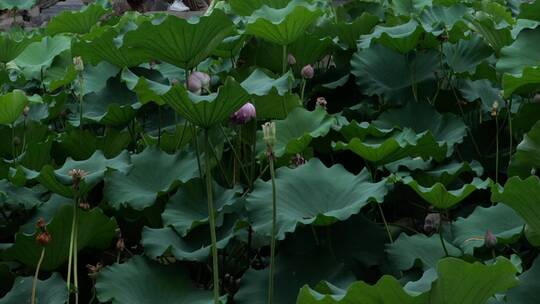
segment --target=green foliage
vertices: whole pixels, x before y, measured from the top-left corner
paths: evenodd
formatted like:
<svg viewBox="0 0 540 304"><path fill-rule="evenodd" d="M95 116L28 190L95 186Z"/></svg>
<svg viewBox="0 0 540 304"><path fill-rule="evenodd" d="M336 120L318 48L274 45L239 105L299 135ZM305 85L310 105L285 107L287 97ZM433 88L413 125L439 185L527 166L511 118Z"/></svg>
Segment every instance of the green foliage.
<svg viewBox="0 0 540 304"><path fill-rule="evenodd" d="M189 19L173 14L128 12L118 16L107 1L99 1L80 10L62 12L42 28L22 29L14 26L0 35L0 303L30 303L35 271L43 251L44 255L37 277L37 303L75 303L99 303L268 304L271 261L275 261L273 304L392 303L432 304L537 303L540 235L540 122L540 1L499 0L495 1L433 0L351 1L293 0L218 0L207 11ZM30 9L37 1L0 0L3 16ZM276 218L275 259L271 259L274 210ZM277 208L273 210L274 187ZM213 288L219 293L213 301Z"/></svg>

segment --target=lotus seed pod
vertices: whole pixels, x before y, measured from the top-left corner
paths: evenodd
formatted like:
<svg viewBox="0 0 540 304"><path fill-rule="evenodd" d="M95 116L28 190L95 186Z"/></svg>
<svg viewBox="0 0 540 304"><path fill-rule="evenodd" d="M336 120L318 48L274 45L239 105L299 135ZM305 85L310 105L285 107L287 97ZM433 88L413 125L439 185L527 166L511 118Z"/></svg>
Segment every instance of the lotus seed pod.
<svg viewBox="0 0 540 304"><path fill-rule="evenodd" d="M302 68L301 73L302 77L306 79L310 79L314 77L314 71L313 67L309 64Z"/></svg>
<svg viewBox="0 0 540 304"><path fill-rule="evenodd" d="M298 167L305 164L306 162L305 158L300 154L298 153L293 157L292 157L291 161L291 165L294 167Z"/></svg>
<svg viewBox="0 0 540 304"><path fill-rule="evenodd" d="M245 104L236 112L231 117L232 121L238 124L245 124L252 120L252 119L256 118L256 109L254 105L249 102Z"/></svg>
<svg viewBox="0 0 540 304"><path fill-rule="evenodd" d="M485 236L485 244L484 242L485 247L489 248L493 248L496 246L497 242L497 237L488 229Z"/></svg>
<svg viewBox="0 0 540 304"><path fill-rule="evenodd" d="M76 71L81 72L84 70L84 63L82 57L78 56L73 58L73 63Z"/></svg>
<svg viewBox="0 0 540 304"><path fill-rule="evenodd" d="M23 111L23 116L26 117L28 116L30 109L30 107L29 106L25 106L24 110Z"/></svg>
<svg viewBox="0 0 540 304"><path fill-rule="evenodd" d="M273 122L268 122L262 125L263 132L263 138L267 146L273 146L276 142L276 130L275 123Z"/></svg>
<svg viewBox="0 0 540 304"><path fill-rule="evenodd" d="M287 59L289 65L294 65L296 64L296 60L294 56L292 54L288 54Z"/></svg>
<svg viewBox="0 0 540 304"><path fill-rule="evenodd" d="M51 235L46 231L43 231L38 234L36 238L37 243L41 246L46 246L52 239Z"/></svg>

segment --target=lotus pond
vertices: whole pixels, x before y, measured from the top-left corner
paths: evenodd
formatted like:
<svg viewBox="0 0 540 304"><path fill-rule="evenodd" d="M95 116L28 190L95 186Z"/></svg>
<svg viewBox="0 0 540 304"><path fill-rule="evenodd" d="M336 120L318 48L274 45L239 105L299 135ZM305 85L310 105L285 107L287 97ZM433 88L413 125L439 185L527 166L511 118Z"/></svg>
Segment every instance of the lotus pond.
<svg viewBox="0 0 540 304"><path fill-rule="evenodd" d="M99 1L76 12L64 12L39 29L12 28L0 34L0 303L234 304L387 304L540 303L540 180L537 175L540 156L540 1L508 0L487 1L445 0L357 0L339 4L318 0L233 0L216 2L204 16L186 19L164 13L115 15L107 1ZM0 9L16 9L30 1L11 0L0 3Z"/></svg>

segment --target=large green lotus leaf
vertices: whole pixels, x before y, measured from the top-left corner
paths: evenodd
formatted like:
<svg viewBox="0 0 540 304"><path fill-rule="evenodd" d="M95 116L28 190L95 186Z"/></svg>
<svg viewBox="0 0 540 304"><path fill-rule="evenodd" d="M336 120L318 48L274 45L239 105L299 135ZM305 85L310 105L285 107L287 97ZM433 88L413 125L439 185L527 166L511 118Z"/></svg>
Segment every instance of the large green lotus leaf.
<svg viewBox="0 0 540 304"><path fill-rule="evenodd" d="M445 256L445 252L442 246L439 235L435 234L429 237L423 234L417 234L409 236L403 232L394 243L388 244L386 250L391 264L399 270L408 270L415 266L418 266L425 270L429 269L436 266L438 261ZM449 255L458 257L463 254L460 249L449 242L445 239L445 244Z"/></svg>
<svg viewBox="0 0 540 304"><path fill-rule="evenodd" d="M340 164L328 168L315 157L303 165L295 169L283 167L277 170L276 186L277 192L277 230L276 235L278 239L284 239L286 233L295 231L299 224L310 225L329 225L338 221L344 221L354 214L358 213L360 209L371 201L381 203L387 192L387 187L384 180L377 183L371 183L369 174L366 169L358 175L354 175L345 170ZM255 231L263 235L270 235L272 223L272 190L271 181L258 180L255 185L254 191L248 196L246 205ZM302 189L301 193L298 189Z"/></svg>
<svg viewBox="0 0 540 304"><path fill-rule="evenodd" d="M106 158L113 158L120 154L131 143L132 138L128 130L119 131L118 129L111 128L107 128L102 137L101 135L97 136L89 130L72 129L70 132L64 133L59 137L57 142L62 151L68 156L76 160L84 160L90 158L96 150L100 150Z"/></svg>
<svg viewBox="0 0 540 304"><path fill-rule="evenodd" d="M122 36L117 31L117 29L109 26L105 26L96 28L88 34L80 37L73 42L72 53L75 56L82 56L82 58L92 64L98 64L104 60L119 67L133 67L148 61L152 58L146 50L141 48L127 46L122 43Z"/></svg>
<svg viewBox="0 0 540 304"><path fill-rule="evenodd" d="M391 8L396 15L402 15L407 16L414 15L418 15L423 9L432 5L432 0L393 0L391 3Z"/></svg>
<svg viewBox="0 0 540 304"><path fill-rule="evenodd" d="M540 179L536 176L531 176L524 180L518 177L513 177L508 180L503 188L497 186L493 186L491 200L494 202L500 202L509 206L517 212L534 231L540 231L540 201L537 199L540 195Z"/></svg>
<svg viewBox="0 0 540 304"><path fill-rule="evenodd" d="M60 35L52 37L45 37L40 41L29 44L13 61L23 72L27 79L33 78L36 79L40 79L42 71L48 69L53 62L54 58L64 52L69 52L71 45L71 38Z"/></svg>
<svg viewBox="0 0 540 304"><path fill-rule="evenodd" d="M41 204L43 202L39 199L44 193L43 189L39 187L34 188L18 187L6 180L0 180L0 206L7 209L19 207L21 207L26 210L29 210Z"/></svg>
<svg viewBox="0 0 540 304"><path fill-rule="evenodd" d="M450 6L438 5L430 6L423 10L421 15L419 19L423 27L426 31L434 34L435 35L439 35L448 30L452 30L456 24L463 21L463 16L467 14L470 9L463 4L454 4Z"/></svg>
<svg viewBox="0 0 540 304"><path fill-rule="evenodd" d="M286 7L279 9L273 8L266 5L255 11L247 18L246 29L246 33L266 40L279 45L285 46L292 43L301 36L305 34L306 31L322 14L321 10L302 1L291 1Z"/></svg>
<svg viewBox="0 0 540 304"><path fill-rule="evenodd" d="M358 44L359 48L367 49L374 43L378 43L398 52L403 53L407 53L416 47L421 36L424 32L423 28L414 20L410 20L409 22L394 26L386 26L380 25L376 26L372 33L367 35L362 36Z"/></svg>
<svg viewBox="0 0 540 304"><path fill-rule="evenodd" d="M32 8L36 3L36 0L3 0L0 4L0 10L10 10L14 9L23 10L28 10Z"/></svg>
<svg viewBox="0 0 540 304"><path fill-rule="evenodd" d="M181 149L187 145L192 142L194 136L192 127L188 125L183 125L178 124L173 127L167 129L163 129L159 137L155 134L151 134L147 133L143 135L144 137L144 141L150 145L154 145L158 146L158 139L159 141L159 148L164 151L171 154Z"/></svg>
<svg viewBox="0 0 540 304"><path fill-rule="evenodd" d="M224 85L219 88L217 93L213 93L209 95L195 95L187 91L183 85L174 85L166 94L162 96L162 100L168 104L181 115L192 123L203 128L208 128L222 122L228 118L248 101L250 96L241 85L230 77L225 81Z"/></svg>
<svg viewBox="0 0 540 304"><path fill-rule="evenodd" d="M314 138L324 137L337 122L337 118L333 115L329 115L325 109L321 107L317 107L314 111L309 111L303 108L296 108L283 120L276 121L276 138L277 142L274 146L274 152L277 157L303 152L309 145ZM262 133L259 134L262 138Z"/></svg>
<svg viewBox="0 0 540 304"><path fill-rule="evenodd" d="M457 179L461 174L466 173L471 173L477 176L481 176L483 173L483 168L481 164L474 160L470 163L466 162L454 162L443 165L430 169L425 168L418 171L412 174L415 180L421 185L432 185L438 182L445 186L449 185Z"/></svg>
<svg viewBox="0 0 540 304"><path fill-rule="evenodd" d="M238 55L250 37L243 35L233 35L225 38L211 53L211 55L223 58L233 58Z"/></svg>
<svg viewBox="0 0 540 304"><path fill-rule="evenodd" d="M504 47L511 44L513 41L509 27L500 27L494 22L493 18L486 14L484 15L478 15L474 17L468 15L463 18L468 21L469 28L481 36L497 53Z"/></svg>
<svg viewBox="0 0 540 304"><path fill-rule="evenodd" d="M285 95L289 89L289 79L294 77L289 72L278 78L273 78L267 75L263 70L259 69L255 69L240 85L251 95L256 96L264 96L270 94L271 90L275 89L278 95L281 96Z"/></svg>
<svg viewBox="0 0 540 304"><path fill-rule="evenodd" d="M4 95L0 95L0 124L6 125L10 125L14 123L23 113L24 109L28 103L28 98L24 92L20 90L15 90L11 92Z"/></svg>
<svg viewBox="0 0 540 304"><path fill-rule="evenodd" d="M412 86L416 85L419 93L426 92L433 89L435 77L435 73L439 66L439 54L431 51L420 53L416 55L404 55L378 44L376 44L367 49L355 52L351 60L351 73L356 76L356 82L366 95L382 95L385 99L397 102L406 102L414 99L413 95Z"/></svg>
<svg viewBox="0 0 540 304"><path fill-rule="evenodd" d="M233 30L233 23L223 11L219 10L214 10L211 15L188 20L169 15L165 17L161 16L155 18L151 21L146 21L139 25L137 29L126 33L122 42L128 47L136 48L142 49L151 54L152 58L166 62L187 69L193 69L202 61L222 42L224 38L231 34Z"/></svg>
<svg viewBox="0 0 540 304"><path fill-rule="evenodd" d="M399 175L403 169L411 170L428 170L431 166L431 159L424 160L420 157L405 157L401 159L384 165L385 169L392 173L396 173ZM408 172L404 174L409 174Z"/></svg>
<svg viewBox="0 0 540 304"><path fill-rule="evenodd" d="M313 286L324 280L341 285L346 285L354 279L342 262L336 259L331 249L316 242L310 229L306 227L297 231L286 240L280 244L276 258L274 298L273 304L286 304L295 303L299 291L304 285ZM267 303L269 269L260 270L248 269L241 279L239 291L234 298L235 303L242 304L262 304ZM363 240L363 235L357 235L358 242Z"/></svg>
<svg viewBox="0 0 540 304"><path fill-rule="evenodd" d="M406 304L421 304L426 303L427 296L419 296L415 297L408 294L404 291L399 281L388 275L384 275L375 285L370 285L362 281L353 283L347 289L343 294L332 295L318 292L306 286L303 287L298 295L297 304L336 304L341 303L384 304L391 304L395 303Z"/></svg>
<svg viewBox="0 0 540 304"><path fill-rule="evenodd" d="M252 96L252 102L256 108L257 120L264 120L277 119L281 120L285 119L292 111L300 106L302 102L297 94L293 93L286 93L282 96L280 96L278 91L276 88L272 88L267 95L261 96Z"/></svg>
<svg viewBox="0 0 540 304"><path fill-rule="evenodd" d="M469 40L459 40L455 45L448 42L443 44L444 61L454 72L459 73L467 72L474 73L480 63L492 55L493 51L482 39L479 35L474 35Z"/></svg>
<svg viewBox="0 0 540 304"><path fill-rule="evenodd" d="M449 190L442 184L438 182L429 187L425 187L419 184L417 181L410 177L401 178L401 182L407 185L415 191L420 197L433 206L440 209L448 209L458 204L475 191L481 189L487 189L491 184L492 182L489 178L484 181L475 177L471 182L464 185L460 188L455 190Z"/></svg>
<svg viewBox="0 0 540 304"><path fill-rule="evenodd" d="M379 18L364 11L361 16L358 17L351 22L339 22L334 25L334 31L340 42L344 43L348 49L355 50L357 47L358 41L361 35L366 35L370 33L375 26L379 22Z"/></svg>
<svg viewBox="0 0 540 304"><path fill-rule="evenodd" d="M447 148L446 144L440 145L429 131L417 134L412 130L407 128L402 131L395 131L387 137L371 137L363 139L356 137L351 139L348 143L338 142L333 145L335 150L349 150L370 162L376 165L383 165L408 157L421 157L425 159L432 157L438 160L443 159L447 154Z"/></svg>
<svg viewBox="0 0 540 304"><path fill-rule="evenodd" d="M142 233L141 242L145 250L145 255L153 259L158 259L164 256L172 256L179 260L205 262L211 254L211 248L210 231L208 225L200 226L191 231L186 237L182 237L171 227L155 229L144 227ZM236 228L236 221L228 217L225 221L222 226L216 229L217 239L217 245L218 249L222 249L226 247L230 240L234 237Z"/></svg>
<svg viewBox="0 0 540 304"><path fill-rule="evenodd" d="M500 95L501 89L493 84L490 80L486 79L481 79L477 80L467 80L458 82L459 89L462 95L467 101L472 102L479 100L482 102L482 109L487 112L492 110L491 109L494 101L498 101L500 105L503 105L504 103L502 96Z"/></svg>
<svg viewBox="0 0 540 304"><path fill-rule="evenodd" d="M90 31L91 28L96 25L107 12L108 11L99 4L92 4L80 11L74 11L66 10L56 16L47 24L46 33L51 36L61 33L67 33L84 34Z"/></svg>
<svg viewBox="0 0 540 304"><path fill-rule="evenodd" d="M36 303L45 304L62 304L67 302L68 295L65 282L59 273L53 273L47 280L38 280L36 287ZM27 277L17 277L10 292L0 299L0 304L16 304L29 303L31 298L33 282L33 276L29 276Z"/></svg>
<svg viewBox="0 0 540 304"><path fill-rule="evenodd" d="M43 218L48 225L53 219L58 210L65 206L72 206L74 200L53 193L46 202L41 203L36 209L30 218L27 219L25 224L19 227L19 232L26 234L33 234L36 230L36 224L39 219Z"/></svg>
<svg viewBox="0 0 540 304"><path fill-rule="evenodd" d="M213 304L211 292L197 289L193 285L188 272L184 267L177 264L171 265L163 265L148 260L141 256L135 256L127 262L106 267L99 274L96 281L96 287L97 299L101 302L111 302L117 304L137 304L160 303L195 304Z"/></svg>
<svg viewBox="0 0 540 304"><path fill-rule="evenodd" d="M136 93L139 101L142 105L149 102L154 102L160 105L166 104L161 97L163 95L167 93L171 88L171 86L156 80L156 81L146 77L137 75L128 69L123 69L121 76L122 80L130 90Z"/></svg>
<svg viewBox="0 0 540 304"><path fill-rule="evenodd" d="M351 140L354 138L358 138L363 140L369 137L385 137L391 135L393 131L393 128L383 129L384 128L379 128L368 122L363 122L359 123L354 120L342 126L338 126L340 133L344 136L346 140Z"/></svg>
<svg viewBox="0 0 540 304"><path fill-rule="evenodd" d="M530 175L532 169L540 168L540 122L536 122L529 132L524 135L522 140L516 148L516 152L512 156L508 171L510 176L518 175L524 178Z"/></svg>
<svg viewBox="0 0 540 304"><path fill-rule="evenodd" d="M462 142L467 133L466 131L467 127L461 118L451 113L440 114L432 107L425 103L417 103L411 102L398 109L393 109L383 112L373 124L377 127L385 129L396 128L412 128L417 134L429 130L437 141L439 145L447 147L447 156L452 155L454 145Z"/></svg>
<svg viewBox="0 0 540 304"><path fill-rule="evenodd" d="M530 268L518 277L520 282L519 285L511 289L506 293L507 303L533 304L540 302L540 296L538 292L537 292L540 287L539 281L540 275L540 258L537 257Z"/></svg>
<svg viewBox="0 0 540 304"><path fill-rule="evenodd" d="M128 206L136 210L141 210L152 205L159 196L167 192L180 183L184 183L199 175L196 157L194 153L190 152L181 152L171 155L164 152L154 147L148 147L142 153L131 156L131 169L127 173L119 171L113 171L105 177L104 195L107 202L114 208L118 209L123 206Z"/></svg>
<svg viewBox="0 0 540 304"><path fill-rule="evenodd" d="M525 2L521 3L520 7L520 12L518 18L521 19L527 19L531 20L540 21L540 2L536 1L534 1L529 3Z"/></svg>
<svg viewBox="0 0 540 304"><path fill-rule="evenodd" d="M536 66L537 67L525 67L520 75L503 74L502 86L504 91L504 97L509 98L513 94L519 93L520 94L529 94L537 92L540 87L540 67Z"/></svg>
<svg viewBox="0 0 540 304"><path fill-rule="evenodd" d="M115 220L107 217L100 209L93 209L89 211L83 211L78 208L78 250L89 248L103 249L108 248L115 237L117 225ZM62 206L56 213L53 219L47 227L52 239L46 248L46 253L41 266L41 270L50 271L56 269L65 263L68 259L71 232L69 228L71 227L73 212L73 206ZM15 241L14 245L5 250L2 254L3 258L7 260L17 260L29 266L34 267L37 265L41 252L42 247L36 242L35 235L30 235L22 233L18 233L15 237Z"/></svg>
<svg viewBox="0 0 540 304"><path fill-rule="evenodd" d="M256 10L260 8L265 5L275 8L282 8L286 6L291 0L231 0L230 5L235 13L241 16L249 16Z"/></svg>
<svg viewBox="0 0 540 304"><path fill-rule="evenodd" d="M536 67L540 65L540 56L531 46L540 43L540 27L539 29L529 30L525 30L520 33L514 42L510 45L501 49L501 54L496 66L498 71L516 76L520 75L525 67Z"/></svg>
<svg viewBox="0 0 540 304"><path fill-rule="evenodd" d="M287 52L295 57L297 63L291 66L295 75L301 75L301 70L305 65L317 63L330 53L333 52L333 43L329 36L320 36L318 35L305 33L287 47ZM280 55L280 63L282 59L282 51L281 49L276 53ZM277 71L281 72L281 68Z"/></svg>
<svg viewBox="0 0 540 304"><path fill-rule="evenodd" d="M76 169L83 170L88 174L81 183L79 191L83 194L88 192L97 184L103 180L105 172L109 169L124 171L128 170L129 155L126 151L113 158L107 159L99 149L93 153L91 157L85 160L78 161L68 158L62 167L55 170L52 166L48 165L44 166L39 172L26 169L24 170L27 179L34 179L53 192L60 194L66 197L74 197L75 193L71 186L72 182L72 178L69 174L69 170Z"/></svg>
<svg viewBox="0 0 540 304"><path fill-rule="evenodd" d="M163 225L173 227L175 231L183 237L191 230L208 222L208 211L206 195L206 189L202 186L204 182L199 179L195 178L184 184L168 201L162 214ZM225 189L214 182L213 191L214 207L218 213L234 204L237 201L236 194L242 191L238 186L232 189Z"/></svg>
<svg viewBox="0 0 540 304"><path fill-rule="evenodd" d="M0 35L0 62L6 63L14 59L31 43L36 41L40 39L40 36L36 35L31 36L27 36L23 34L9 33L2 32Z"/></svg>
<svg viewBox="0 0 540 304"><path fill-rule="evenodd" d="M430 303L449 303L472 304L485 303L497 293L505 291L517 285L518 281L515 275L517 270L513 264L505 258L498 258L496 263L492 265L486 265L476 262L472 264L456 258L447 258L440 261L437 266L438 278L432 287L430 294Z"/></svg>
<svg viewBox="0 0 540 304"><path fill-rule="evenodd" d="M474 255L474 249L484 246L484 238L487 230L490 230L497 238L499 244L508 244L517 240L520 236L525 224L522 218L518 215L509 207L503 204L498 204L489 208L478 207L466 218L458 218L452 226L452 231L454 238L453 243L461 248L465 254Z"/></svg>

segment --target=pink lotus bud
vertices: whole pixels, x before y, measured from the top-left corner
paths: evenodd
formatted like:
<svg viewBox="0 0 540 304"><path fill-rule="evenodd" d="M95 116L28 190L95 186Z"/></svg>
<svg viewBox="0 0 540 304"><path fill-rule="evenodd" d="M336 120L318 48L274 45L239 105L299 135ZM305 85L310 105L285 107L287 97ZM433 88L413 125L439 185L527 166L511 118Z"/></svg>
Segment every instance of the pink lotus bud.
<svg viewBox="0 0 540 304"><path fill-rule="evenodd" d="M200 80L198 78L190 76L188 79L188 90L193 93L197 95L200 95L202 91L202 84Z"/></svg>
<svg viewBox="0 0 540 304"><path fill-rule="evenodd" d="M248 102L248 103L244 104L240 109L231 116L232 121L238 124L244 124L250 121L255 118L256 118L256 109L254 105L252 103Z"/></svg>
<svg viewBox="0 0 540 304"><path fill-rule="evenodd" d="M188 90L195 94L199 94L201 93L201 89L204 89L209 90L210 86L210 76L207 74L202 72L196 71L192 73L191 73L188 78Z"/></svg>
<svg viewBox="0 0 540 304"><path fill-rule="evenodd" d="M485 236L485 241L484 243L485 247L489 248L493 248L496 246L497 242L497 237L488 229Z"/></svg>
<svg viewBox="0 0 540 304"><path fill-rule="evenodd" d="M289 65L293 65L296 64L296 60L294 56L292 54L288 54L287 59Z"/></svg>
<svg viewBox="0 0 540 304"><path fill-rule="evenodd" d="M310 79L314 77L314 71L313 67L309 64L302 68L301 73L302 77L306 79Z"/></svg>

